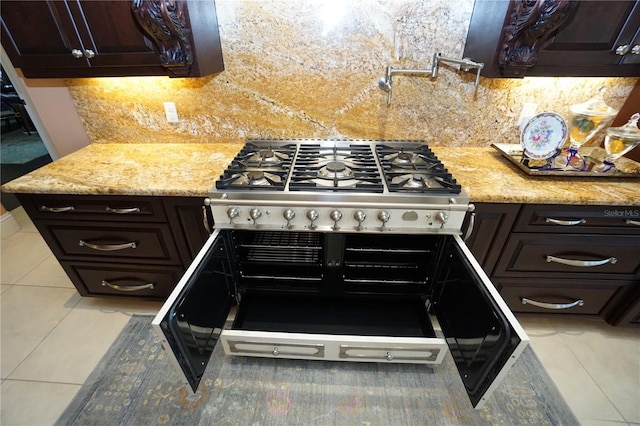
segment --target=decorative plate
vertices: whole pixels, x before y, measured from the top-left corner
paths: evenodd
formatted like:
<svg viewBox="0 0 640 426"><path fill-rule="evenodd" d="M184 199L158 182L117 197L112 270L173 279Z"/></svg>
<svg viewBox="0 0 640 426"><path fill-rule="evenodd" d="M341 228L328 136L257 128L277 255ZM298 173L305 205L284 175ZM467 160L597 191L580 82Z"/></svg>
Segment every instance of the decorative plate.
<svg viewBox="0 0 640 426"><path fill-rule="evenodd" d="M557 149L566 141L568 133L567 122L559 115L552 112L544 112L536 115L527 122L521 134L521 144L527 157L537 159L546 159L554 155Z"/></svg>

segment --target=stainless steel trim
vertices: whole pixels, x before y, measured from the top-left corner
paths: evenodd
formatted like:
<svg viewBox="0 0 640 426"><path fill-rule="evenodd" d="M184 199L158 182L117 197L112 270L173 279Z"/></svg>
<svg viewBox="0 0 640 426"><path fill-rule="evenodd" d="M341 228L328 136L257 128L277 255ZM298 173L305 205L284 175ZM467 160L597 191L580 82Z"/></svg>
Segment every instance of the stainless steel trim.
<svg viewBox="0 0 640 426"><path fill-rule="evenodd" d="M310 356L320 358L324 358L325 354L325 344L298 344L282 342L281 343L273 342L263 342L248 340L227 340L229 347L230 353L242 353L265 354L270 354L274 356L282 355L286 356L289 355L300 356L301 354L297 352L289 352L285 350L283 352L282 347L301 348L308 348L315 349L317 352L310 354L304 354L304 356ZM265 351L255 350L241 350L236 346L239 344L247 344L265 347Z"/></svg>
<svg viewBox="0 0 640 426"><path fill-rule="evenodd" d="M472 235L475 223L475 217L476 213L473 211L470 215L469 223L468 224L467 229L463 238L464 241L466 242L470 237Z"/></svg>
<svg viewBox="0 0 640 426"><path fill-rule="evenodd" d="M112 208L108 206L107 206L105 210L110 213L123 214L133 213L140 212L140 208L136 207L126 208Z"/></svg>
<svg viewBox="0 0 640 426"><path fill-rule="evenodd" d="M625 224L635 225L636 226L640 226L640 221L633 220L629 219L627 219L626 221L625 219Z"/></svg>
<svg viewBox="0 0 640 426"><path fill-rule="evenodd" d="M71 211L75 210L75 206L56 207L40 206L40 211L54 212L54 213Z"/></svg>
<svg viewBox="0 0 640 426"><path fill-rule="evenodd" d="M613 257L610 257L606 259L591 261L576 260L572 259L567 259L549 255L546 255L546 262L553 262L571 266L583 267L587 267L600 266L609 263L613 264L617 263L617 258Z"/></svg>
<svg viewBox="0 0 640 426"><path fill-rule="evenodd" d="M129 248L135 249L137 246L136 242L131 242L119 244L112 244L100 245L89 243L83 240L79 240L79 245L81 246L90 248L94 250L101 251L114 251L123 250Z"/></svg>
<svg viewBox="0 0 640 426"><path fill-rule="evenodd" d="M363 355L349 355L348 350L376 350L385 352L381 359L401 361L436 361L440 350L439 348L423 348L399 346L395 347L360 346L359 346L355 346L342 344L339 348L339 359L375 359L375 357L362 354ZM430 355L422 357L410 356L404 357L400 355L403 351L409 351L413 352L424 351L428 351Z"/></svg>
<svg viewBox="0 0 640 426"><path fill-rule="evenodd" d="M522 304L528 304L542 308L546 309L555 310L560 310L572 308L578 306L584 306L584 302L581 298L572 302L566 303L548 303L532 300L525 297L521 298Z"/></svg>
<svg viewBox="0 0 640 426"><path fill-rule="evenodd" d="M204 205L200 208L202 209L203 219L203 225L207 233L207 234L211 234L211 229L209 221L207 214L207 209Z"/></svg>
<svg viewBox="0 0 640 426"><path fill-rule="evenodd" d="M554 224L559 225L568 226L572 226L586 223L586 219L572 220L563 220L551 218L547 218L546 217L545 222Z"/></svg>
<svg viewBox="0 0 640 426"><path fill-rule="evenodd" d="M138 291L148 289L154 289L155 287L153 283L143 284L145 285L129 286L122 286L110 283L106 280L102 280L100 284L104 287L107 286L111 288L119 291L128 292Z"/></svg>

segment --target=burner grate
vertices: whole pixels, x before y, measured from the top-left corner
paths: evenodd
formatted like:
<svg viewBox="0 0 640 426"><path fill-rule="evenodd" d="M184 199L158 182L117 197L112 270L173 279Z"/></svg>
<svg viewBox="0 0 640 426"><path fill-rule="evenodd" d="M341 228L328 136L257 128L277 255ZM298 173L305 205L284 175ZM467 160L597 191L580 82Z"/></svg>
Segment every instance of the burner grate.
<svg viewBox="0 0 640 426"><path fill-rule="evenodd" d="M461 192L461 187L436 156L425 143L402 143L397 145L380 144L376 145L376 153L380 162L387 187L390 192L403 192L446 193L457 194Z"/></svg>

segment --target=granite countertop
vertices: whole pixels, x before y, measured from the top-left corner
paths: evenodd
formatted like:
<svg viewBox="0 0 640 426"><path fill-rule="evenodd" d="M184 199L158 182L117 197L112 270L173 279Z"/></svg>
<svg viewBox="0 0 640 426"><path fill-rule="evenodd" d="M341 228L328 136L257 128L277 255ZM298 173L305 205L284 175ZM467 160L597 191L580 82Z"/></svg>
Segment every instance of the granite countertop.
<svg viewBox="0 0 640 426"><path fill-rule="evenodd" d="M93 144L73 153L2 186L2 191L16 193L71 194L94 195L190 196L207 196L209 190L234 156L242 147L244 143L206 144ZM557 204L640 205L640 178L603 178L591 177L569 178L550 176L532 177L523 173L491 147L456 147L430 146L470 196L472 202Z"/></svg>

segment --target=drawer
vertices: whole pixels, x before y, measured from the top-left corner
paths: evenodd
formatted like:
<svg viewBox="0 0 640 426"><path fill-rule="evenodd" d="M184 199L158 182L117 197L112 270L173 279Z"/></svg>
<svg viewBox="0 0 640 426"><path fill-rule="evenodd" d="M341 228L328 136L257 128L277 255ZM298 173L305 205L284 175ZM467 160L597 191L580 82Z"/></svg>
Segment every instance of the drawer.
<svg viewBox="0 0 640 426"><path fill-rule="evenodd" d="M613 278L617 275L633 277L640 267L640 237L617 235L608 236L587 234L583 235L559 234L512 234L507 242L494 272L494 276L499 277L517 276L522 277L562 277L562 274L582 274L590 279L603 278Z"/></svg>
<svg viewBox="0 0 640 426"><path fill-rule="evenodd" d="M625 288L625 283L603 280L543 280L520 280L516 281L504 280L496 281L496 285L500 288L500 294L513 312L532 313L567 314L594 315L600 315L614 295Z"/></svg>
<svg viewBox="0 0 640 426"><path fill-rule="evenodd" d="M140 265L106 265L101 263L61 262L62 266L74 283L81 295L86 296L110 296L141 297L157 299L165 299L176 285L184 271L181 267L175 267Z"/></svg>
<svg viewBox="0 0 640 426"><path fill-rule="evenodd" d="M514 227L515 232L571 233L616 234L633 234L640 235L640 206L582 206L560 205L524 205Z"/></svg>
<svg viewBox="0 0 640 426"><path fill-rule="evenodd" d="M226 353L230 355L347 361L440 364L448 348L445 339L437 337L423 303L416 299L411 300L381 299L375 300L353 299L327 299L288 295L244 294L231 329L223 330L220 338Z"/></svg>
<svg viewBox="0 0 640 426"><path fill-rule="evenodd" d="M84 196L62 195L30 195L28 196L20 196L20 202L31 217L46 219L60 219L114 221L122 221L165 222L167 218L160 198L155 197L123 196Z"/></svg>
<svg viewBox="0 0 640 426"><path fill-rule="evenodd" d="M179 265L181 263L169 226L161 224L122 224L98 223L94 226L89 226L72 222L48 221L41 221L41 231L57 258L64 260L75 259L79 260L136 263L166 263Z"/></svg>

